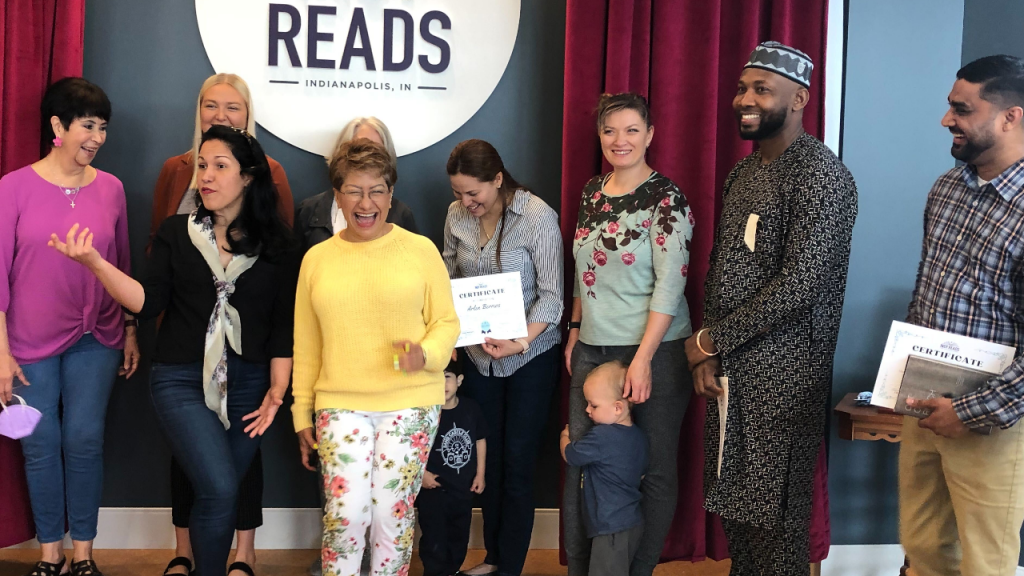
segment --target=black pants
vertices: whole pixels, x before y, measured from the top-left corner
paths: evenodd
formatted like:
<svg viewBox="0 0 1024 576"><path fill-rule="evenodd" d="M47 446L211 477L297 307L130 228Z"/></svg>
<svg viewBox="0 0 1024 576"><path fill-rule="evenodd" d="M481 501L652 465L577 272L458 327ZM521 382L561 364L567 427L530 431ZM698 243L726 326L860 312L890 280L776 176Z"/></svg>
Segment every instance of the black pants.
<svg viewBox="0 0 1024 576"><path fill-rule="evenodd" d="M432 489L421 489L416 499L417 515L422 533L418 552L424 568L423 576L452 576L460 569L465 558L468 546L472 513L472 493L461 493L440 487Z"/></svg>
<svg viewBox="0 0 1024 576"><path fill-rule="evenodd" d="M728 541L731 564L730 576L808 576L810 567L809 560L809 523L787 518L782 527L768 528L722 518L722 525Z"/></svg>
<svg viewBox="0 0 1024 576"><path fill-rule="evenodd" d="M687 407L692 389L692 377L687 367L683 339L661 343L651 360L652 382L650 397L646 402L634 406L632 413L634 423L645 433L649 447L649 466L641 484L644 525L639 545L630 567L629 576L651 576L658 562L673 520L678 496L678 479L677 456L681 424ZM587 402L583 394L583 384L588 374L599 365L612 360L631 362L638 346L591 346L578 341L572 353L572 373L569 398L569 426L571 439L579 440L591 429L592 423L586 413ZM590 541L586 537L583 519L583 502L580 487L580 468L566 467L562 513L569 576L583 576L590 571Z"/></svg>
<svg viewBox="0 0 1024 576"><path fill-rule="evenodd" d="M239 498L236 523L236 530L242 531L255 529L263 525L262 501L264 481L261 449L257 451L239 486ZM177 460L172 456L170 469L171 485L172 523L179 528L189 528L189 519L195 498L194 488Z"/></svg>
<svg viewBox="0 0 1024 576"><path fill-rule="evenodd" d="M459 393L475 400L480 406L488 426L485 477L486 487L481 498L485 547L487 551L485 562L498 567L498 574L502 576L519 576L524 566L532 534L535 510L534 481L537 457L559 374L560 352L557 346L534 358L508 377L488 377L480 374L472 362L464 362L465 379Z"/></svg>

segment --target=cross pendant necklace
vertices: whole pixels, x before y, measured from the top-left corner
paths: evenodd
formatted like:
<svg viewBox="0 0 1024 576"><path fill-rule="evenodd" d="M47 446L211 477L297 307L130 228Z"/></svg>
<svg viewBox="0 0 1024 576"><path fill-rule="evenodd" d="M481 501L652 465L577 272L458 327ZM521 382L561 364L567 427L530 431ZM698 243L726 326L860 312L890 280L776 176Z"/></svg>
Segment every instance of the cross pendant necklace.
<svg viewBox="0 0 1024 576"><path fill-rule="evenodd" d="M71 207L74 208L76 207L75 201L81 189L81 186L73 188L69 188L57 185L57 187L64 195L70 202Z"/></svg>

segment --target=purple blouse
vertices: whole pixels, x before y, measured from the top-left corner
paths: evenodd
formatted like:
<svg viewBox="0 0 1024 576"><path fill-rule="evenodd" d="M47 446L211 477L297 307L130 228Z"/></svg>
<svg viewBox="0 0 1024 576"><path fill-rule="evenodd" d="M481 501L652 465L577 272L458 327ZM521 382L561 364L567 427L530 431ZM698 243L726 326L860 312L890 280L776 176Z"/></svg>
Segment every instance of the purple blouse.
<svg viewBox="0 0 1024 576"><path fill-rule="evenodd" d="M94 181L81 189L74 201L76 207L60 188L39 176L30 165L0 178L0 312L5 312L11 353L20 364L32 363L60 354L89 332L103 345L112 348L124 348L124 316L120 307L88 269L47 246L52 232L63 240L71 226L77 223L94 233L93 245L104 259L130 275L130 258L125 195L122 184L116 177L98 170Z"/></svg>

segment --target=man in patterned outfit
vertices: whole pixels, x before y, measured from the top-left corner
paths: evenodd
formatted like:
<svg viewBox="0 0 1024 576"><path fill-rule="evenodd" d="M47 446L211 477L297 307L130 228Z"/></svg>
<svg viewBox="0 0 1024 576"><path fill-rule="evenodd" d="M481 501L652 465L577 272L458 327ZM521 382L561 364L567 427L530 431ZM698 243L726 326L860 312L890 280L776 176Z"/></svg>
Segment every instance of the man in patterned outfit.
<svg viewBox="0 0 1024 576"><path fill-rule="evenodd" d="M923 253L906 322L1016 347L1017 359L1001 374L993 377L979 390L961 397L920 401L916 404L932 412L926 419L904 419L899 466L900 533L914 576L1012 576L1017 570L1021 528L1024 517L1024 428L1019 422L1024 414L1024 326L1024 189L1024 59L1001 55L978 59L958 70L942 125L953 133L951 155L965 163L948 171L935 182L925 203Z"/></svg>
<svg viewBox="0 0 1024 576"><path fill-rule="evenodd" d="M708 402L705 436L705 509L720 515L728 538L734 576L784 576L809 574L809 538L812 486L816 459L825 431L826 411L830 400L833 360L844 296L852 232L857 210L857 191L850 172L828 148L802 130L802 114L808 100L812 64L807 54L772 41L757 46L740 76L738 92L733 102L741 137L759 142L758 150L740 161L725 181L721 214L707 278L704 327L685 343L697 393L713 399L724 393L715 375L727 376L727 414L720 414L716 402ZM726 418L724 447L719 471L719 418Z"/></svg>

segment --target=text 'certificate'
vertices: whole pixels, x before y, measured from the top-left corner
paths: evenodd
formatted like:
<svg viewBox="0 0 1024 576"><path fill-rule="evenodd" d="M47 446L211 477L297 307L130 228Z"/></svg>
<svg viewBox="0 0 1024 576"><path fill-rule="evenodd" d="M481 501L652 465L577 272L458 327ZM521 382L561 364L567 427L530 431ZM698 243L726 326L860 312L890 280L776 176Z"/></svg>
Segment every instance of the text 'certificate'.
<svg viewBox="0 0 1024 576"><path fill-rule="evenodd" d="M498 274L471 277L451 280L455 308L461 324L461 332L455 347L461 347L483 343L488 338L506 340L528 336L523 294L519 272Z"/></svg>

